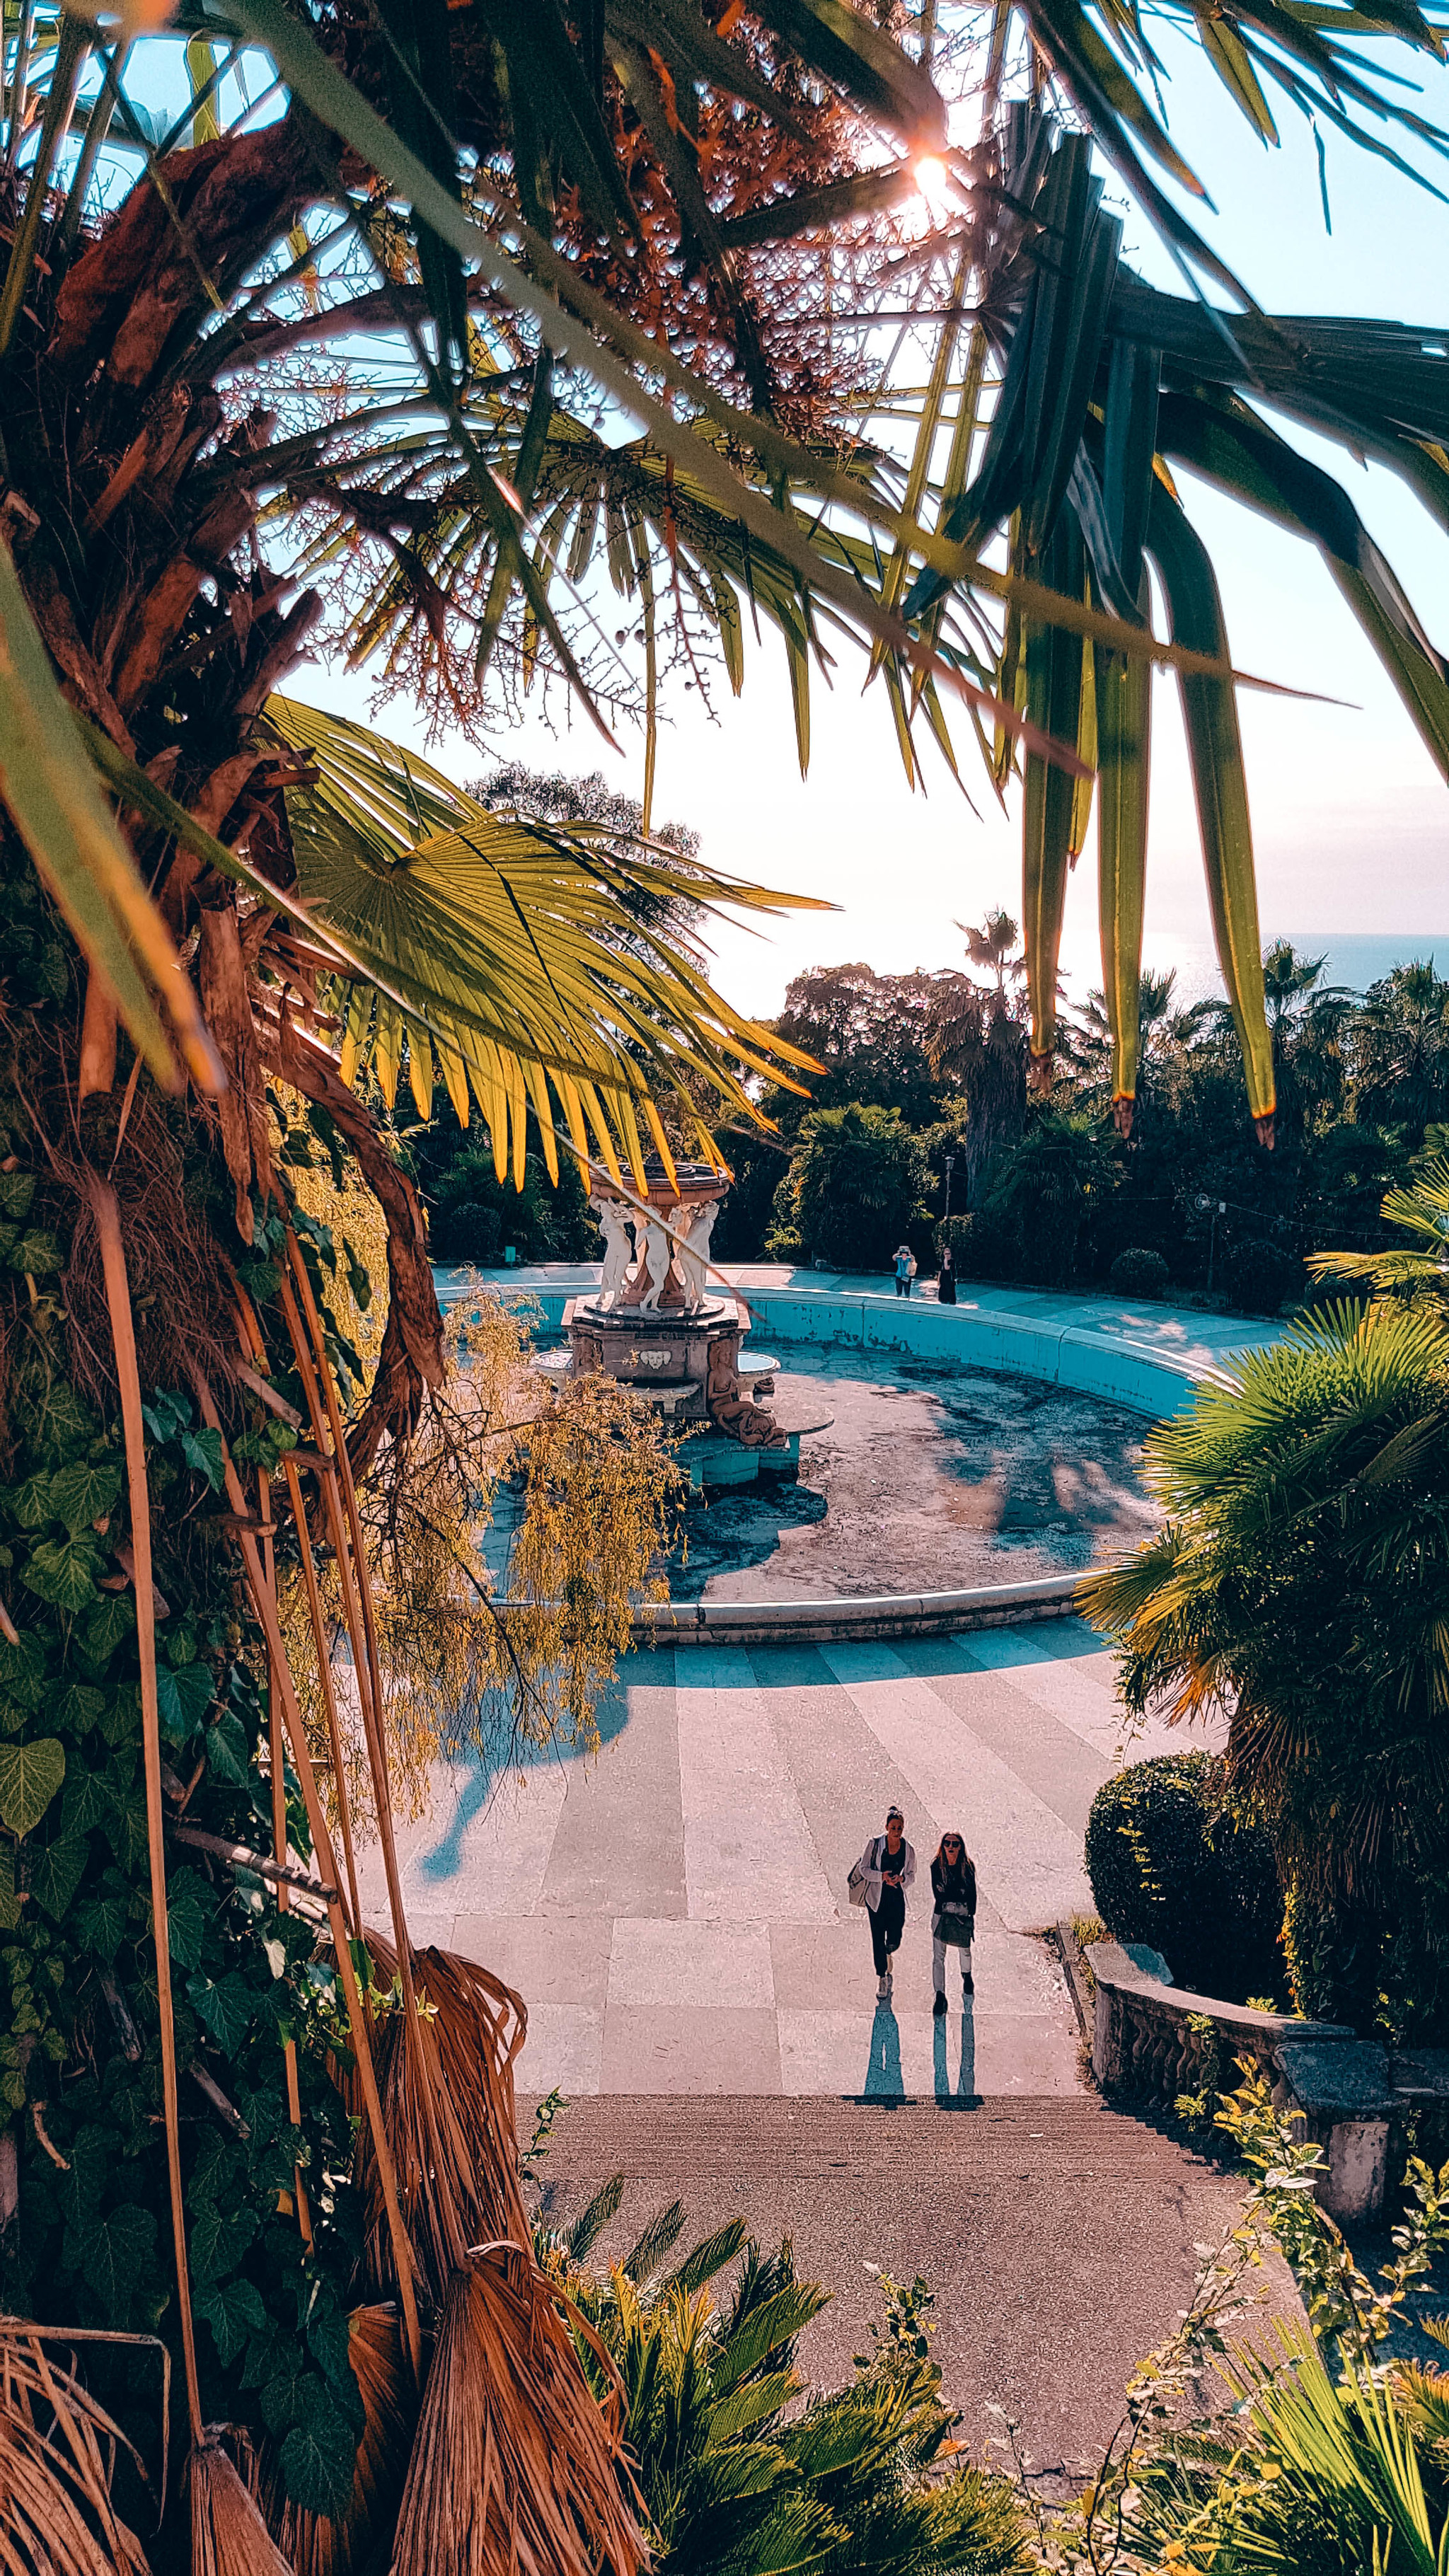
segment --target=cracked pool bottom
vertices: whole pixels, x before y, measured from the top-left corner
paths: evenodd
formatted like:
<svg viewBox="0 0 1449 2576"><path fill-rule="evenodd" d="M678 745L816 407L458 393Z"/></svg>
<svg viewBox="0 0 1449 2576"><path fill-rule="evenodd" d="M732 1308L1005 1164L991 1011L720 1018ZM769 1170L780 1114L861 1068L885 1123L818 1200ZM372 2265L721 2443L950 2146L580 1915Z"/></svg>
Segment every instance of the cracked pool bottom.
<svg viewBox="0 0 1449 2576"><path fill-rule="evenodd" d="M1018 1377L844 1348L780 1344L780 1388L835 1415L831 1429L802 1443L799 1484L741 1488L689 1508L687 1561L669 1564L670 1590L679 1599L792 1598L946 1589L1072 1571L1121 1557L1152 1531L1160 1517L1140 1481L1146 1425L1141 1417L1065 1389Z"/></svg>

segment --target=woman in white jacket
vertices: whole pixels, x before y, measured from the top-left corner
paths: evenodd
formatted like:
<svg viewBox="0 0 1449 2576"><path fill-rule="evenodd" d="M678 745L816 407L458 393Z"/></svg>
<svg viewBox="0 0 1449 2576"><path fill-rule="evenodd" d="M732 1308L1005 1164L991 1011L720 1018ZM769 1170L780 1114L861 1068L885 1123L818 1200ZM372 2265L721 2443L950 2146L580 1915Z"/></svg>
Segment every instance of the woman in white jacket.
<svg viewBox="0 0 1449 2576"><path fill-rule="evenodd" d="M870 1838L858 1866L864 1883L880 2002L888 1999L891 1987L890 1959L899 1946L905 1919L905 1896L914 1879L916 1862L913 1847L904 1838L902 1810L894 1806L888 1811L885 1834Z"/></svg>

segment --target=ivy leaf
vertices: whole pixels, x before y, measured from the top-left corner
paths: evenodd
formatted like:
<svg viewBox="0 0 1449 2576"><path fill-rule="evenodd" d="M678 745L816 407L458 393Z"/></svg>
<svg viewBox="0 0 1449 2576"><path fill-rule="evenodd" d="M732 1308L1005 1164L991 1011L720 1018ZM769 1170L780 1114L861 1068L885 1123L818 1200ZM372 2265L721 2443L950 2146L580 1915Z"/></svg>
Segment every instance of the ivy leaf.
<svg viewBox="0 0 1449 2576"><path fill-rule="evenodd" d="M193 2207L189 2236L191 2259L196 2278L204 2283L236 2269L256 2235L257 2221L252 2212L243 2207L227 2214L211 2203Z"/></svg>
<svg viewBox="0 0 1449 2576"><path fill-rule="evenodd" d="M110 1827L116 1802L116 1790L104 1773L89 1770L78 1758L71 1768L62 1809L61 1825L63 1833L86 1833L98 1826Z"/></svg>
<svg viewBox="0 0 1449 2576"><path fill-rule="evenodd" d="M26 1586L55 1607L68 1612L80 1611L94 1600L97 1589L96 1578L103 1565L101 1550L89 1536L60 1541L46 1541L33 1550L22 1575Z"/></svg>
<svg viewBox="0 0 1449 2576"><path fill-rule="evenodd" d="M125 1933L129 1914L129 1894L123 1889L85 1898L75 1907L73 1921L76 1936L82 1947L94 1953L108 1966L113 1962Z"/></svg>
<svg viewBox="0 0 1449 2576"><path fill-rule="evenodd" d="M21 1919L21 1907L16 1892L14 1851L7 1845L0 1845L0 1930L6 1931L15 1930Z"/></svg>
<svg viewBox="0 0 1449 2576"><path fill-rule="evenodd" d="M52 1468L88 1454L99 1436L99 1424L67 1379L58 1376L51 1381L31 1420L31 1443Z"/></svg>
<svg viewBox="0 0 1449 2576"><path fill-rule="evenodd" d="M50 1492L53 1479L51 1471L41 1470L32 1474L13 1490L11 1508L20 1526L26 1529L39 1529L53 1516L50 1507Z"/></svg>
<svg viewBox="0 0 1449 2576"><path fill-rule="evenodd" d="M134 1873L145 1857L148 1846L148 1825L144 1792L138 1790L126 1795L117 1793L113 1799L110 1815L106 1821L106 1829L116 1860L125 1872Z"/></svg>
<svg viewBox="0 0 1449 2576"><path fill-rule="evenodd" d="M118 1498L123 1478L120 1460L103 1458L92 1465L79 1461L56 1472L50 1480L49 1508L52 1516L61 1520L72 1535L107 1516Z"/></svg>
<svg viewBox="0 0 1449 2576"><path fill-rule="evenodd" d="M141 1711L139 1687L132 1683L117 1688L100 1718L101 1733L109 1746L116 1748L128 1742L139 1744L141 1733Z"/></svg>
<svg viewBox="0 0 1449 2576"><path fill-rule="evenodd" d="M157 1664L158 1708L161 1728L168 1740L177 1745L186 1745L202 1724L215 1696L214 1677L205 1663L191 1662L176 1670Z"/></svg>
<svg viewBox="0 0 1449 2576"><path fill-rule="evenodd" d="M326 2381L310 2374L296 2389L295 2419L281 2446L279 2460L287 2496L302 2509L336 2522L345 2516L354 2484L358 2436Z"/></svg>
<svg viewBox="0 0 1449 2576"><path fill-rule="evenodd" d="M90 1848L87 1834L66 1834L32 1855L27 1862L28 1891L56 1922L64 1920L88 1863Z"/></svg>
<svg viewBox="0 0 1449 2576"><path fill-rule="evenodd" d="M188 1972L201 1966L208 1915L194 1887L177 1887L174 1882L168 1898L168 1917L171 1953L174 1963Z"/></svg>
<svg viewBox="0 0 1449 2576"><path fill-rule="evenodd" d="M223 1711L208 1730L205 1738L208 1767L214 1777L222 1781L244 1786L248 1776L247 1739L241 1721L231 1711Z"/></svg>
<svg viewBox="0 0 1449 2576"><path fill-rule="evenodd" d="M109 2320L122 2324L129 2316L138 2283L152 2261L156 2238L156 2220L149 2210L135 2203L121 2203L105 2220L85 2229L81 2238L81 2264L87 2287L100 2303Z"/></svg>
<svg viewBox="0 0 1449 2576"><path fill-rule="evenodd" d="M142 1406L143 1422L156 1442L163 1445L173 1439L179 1430L191 1423L192 1411L189 1400L183 1395L158 1389L149 1403Z"/></svg>
<svg viewBox="0 0 1449 2576"><path fill-rule="evenodd" d="M260 2392L260 2407L268 2431L276 2437L290 2426L296 2412L298 2391L310 2375L305 2351L295 2339L278 2336Z"/></svg>
<svg viewBox="0 0 1449 2576"><path fill-rule="evenodd" d="M193 2300L194 2308L211 2329L222 2366L228 2367L241 2351L251 2333L266 2327L266 2312L258 2290L249 2280L239 2278L223 2283L210 2283L196 2287Z"/></svg>
<svg viewBox="0 0 1449 2576"><path fill-rule="evenodd" d="M105 1708L105 1695L101 1690L83 1684L73 1684L65 1689L53 1710L53 1721L63 1732L80 1737L90 1732Z"/></svg>
<svg viewBox="0 0 1449 2576"><path fill-rule="evenodd" d="M36 1176L32 1173L19 1170L0 1174L0 1213L18 1226L22 1225L29 1213L36 1186Z"/></svg>
<svg viewBox="0 0 1449 2576"><path fill-rule="evenodd" d="M200 2018L222 2052L230 2057L240 2045L252 2022L254 2011L253 1998L241 1977L234 1971L230 1971L217 1982L199 1974L188 1978L187 1993Z"/></svg>
<svg viewBox="0 0 1449 2576"><path fill-rule="evenodd" d="M63 1267L63 1255L58 1239L54 1233L42 1228L25 1232L9 1253L9 1267L15 1271L40 1276L57 1274Z"/></svg>
<svg viewBox="0 0 1449 2576"><path fill-rule="evenodd" d="M310 2350L325 2374L349 2390L355 2385L350 2363L350 2329L347 2314L334 2301L319 2301L317 2310L308 2323L307 2333Z"/></svg>
<svg viewBox="0 0 1449 2576"><path fill-rule="evenodd" d="M193 1471L204 1478L212 1492L220 1492L224 1481L222 1435L218 1429L204 1428L199 1431L182 1430L180 1444L183 1455Z"/></svg>
<svg viewBox="0 0 1449 2576"><path fill-rule="evenodd" d="M94 1665L103 1665L115 1650L134 1630L135 1614L132 1596L127 1592L103 1596L86 1618L81 1633L81 1642L86 1654Z"/></svg>
<svg viewBox="0 0 1449 2576"><path fill-rule="evenodd" d="M28 1713L38 1708L44 1695L46 1658L44 1644L34 1631L24 1631L14 1645L0 1640L0 1695Z"/></svg>
<svg viewBox="0 0 1449 2576"><path fill-rule="evenodd" d="M372 1283L370 1274L349 1239L344 1235L343 1248L351 1294L359 1312L367 1313L372 1298Z"/></svg>
<svg viewBox="0 0 1449 2576"><path fill-rule="evenodd" d="M63 1784L66 1768L64 1747L57 1739L48 1737L23 1745L0 1746L0 1819L17 1837L27 1835L42 1817Z"/></svg>

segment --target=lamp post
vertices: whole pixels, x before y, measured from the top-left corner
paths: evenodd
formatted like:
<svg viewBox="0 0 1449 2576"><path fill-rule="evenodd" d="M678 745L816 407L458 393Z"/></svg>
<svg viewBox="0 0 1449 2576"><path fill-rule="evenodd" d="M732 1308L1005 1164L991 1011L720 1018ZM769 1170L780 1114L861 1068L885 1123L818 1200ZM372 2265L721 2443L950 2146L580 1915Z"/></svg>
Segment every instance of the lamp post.
<svg viewBox="0 0 1449 2576"><path fill-rule="evenodd" d="M950 1219L951 1182L955 1156L948 1152L945 1157L945 1198L943 1224Z"/></svg>
<svg viewBox="0 0 1449 2576"><path fill-rule="evenodd" d="M1218 1216L1226 1213L1226 1202L1212 1200L1207 1194L1198 1194L1195 1203L1199 1212L1206 1212L1211 1209L1209 1264L1206 1284L1208 1293L1212 1292L1215 1250L1215 1233Z"/></svg>

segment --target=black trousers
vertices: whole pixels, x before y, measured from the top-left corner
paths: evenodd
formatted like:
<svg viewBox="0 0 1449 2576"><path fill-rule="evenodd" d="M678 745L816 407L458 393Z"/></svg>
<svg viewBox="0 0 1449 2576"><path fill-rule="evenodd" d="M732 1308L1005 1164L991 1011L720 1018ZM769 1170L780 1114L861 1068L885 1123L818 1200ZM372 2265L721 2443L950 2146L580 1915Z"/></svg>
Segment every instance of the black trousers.
<svg viewBox="0 0 1449 2576"><path fill-rule="evenodd" d="M883 1886L877 1908L867 1908L870 1918L874 1963L877 1977L886 1974L889 1956L899 1948L905 1919L905 1893L899 1888Z"/></svg>

